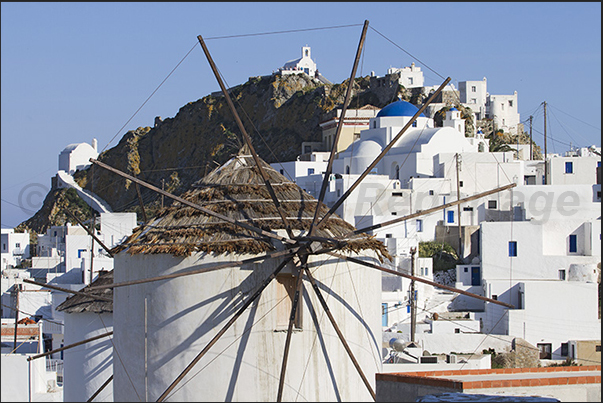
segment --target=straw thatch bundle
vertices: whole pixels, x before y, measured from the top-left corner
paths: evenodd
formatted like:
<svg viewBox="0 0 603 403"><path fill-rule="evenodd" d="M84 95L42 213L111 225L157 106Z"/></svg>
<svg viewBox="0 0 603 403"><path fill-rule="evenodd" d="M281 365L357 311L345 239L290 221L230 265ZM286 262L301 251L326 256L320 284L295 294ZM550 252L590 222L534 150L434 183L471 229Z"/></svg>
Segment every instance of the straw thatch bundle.
<svg viewBox="0 0 603 403"><path fill-rule="evenodd" d="M190 256L192 252L256 254L276 249L271 239L208 215L197 209L174 202L171 206L164 208L149 225L138 227L126 241L114 249L115 253L125 250L131 254L149 254L164 253L179 256ZM181 197L191 202L230 218L271 232L284 229L284 224L251 155L238 155L194 184ZM284 211L289 224L296 234L308 233L318 201L264 162L260 162ZM355 227L333 214L315 234L319 237L332 238L350 233ZM384 245L372 237L359 234L342 249L357 252L364 249L373 249L381 256L390 257ZM328 208L322 204L320 217L327 213Z"/></svg>
<svg viewBox="0 0 603 403"><path fill-rule="evenodd" d="M113 271L100 270L97 279L79 291L89 293L91 297L80 295L74 295L67 298L64 302L57 306L56 310L71 313L76 313L87 312L100 314L113 312L113 303L110 301L95 299L94 295L101 296L112 300L113 296L113 288L107 288L88 291L91 286L96 286L112 284L113 282Z"/></svg>

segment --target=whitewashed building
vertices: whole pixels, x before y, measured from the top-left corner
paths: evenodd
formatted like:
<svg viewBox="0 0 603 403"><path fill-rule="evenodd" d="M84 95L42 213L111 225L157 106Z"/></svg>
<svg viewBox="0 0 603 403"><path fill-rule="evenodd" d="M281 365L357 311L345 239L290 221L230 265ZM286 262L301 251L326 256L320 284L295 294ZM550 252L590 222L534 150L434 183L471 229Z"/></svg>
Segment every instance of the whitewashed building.
<svg viewBox="0 0 603 403"><path fill-rule="evenodd" d="M63 226L54 226L48 229L46 233L38 235L37 256L32 258L32 269L38 269L38 277L44 276L46 281L51 281L63 283L90 284L90 267L92 261L92 271L107 270L113 270L113 260L99 243L94 241L87 231L80 226L68 223ZM137 225L135 213L100 213L100 230L96 230L95 235L109 248L116 246L128 236ZM90 250L94 243L94 251ZM94 253L93 258L90 253Z"/></svg>
<svg viewBox="0 0 603 403"><path fill-rule="evenodd" d="M307 45L302 47L301 52L301 57L297 59L291 60L285 63L279 70L282 75L304 73L311 77L315 77L317 70L316 63L312 60L311 53L311 48Z"/></svg>
<svg viewBox="0 0 603 403"><path fill-rule="evenodd" d="M89 158L97 158L99 154L97 148L97 140L93 138L92 144L84 143L77 143L71 144L64 148L59 155L58 160L59 171L64 171L70 175L74 173L78 170L84 169L90 165Z"/></svg>
<svg viewBox="0 0 603 403"><path fill-rule="evenodd" d="M424 80L423 73L420 67L416 66L414 62L412 62L410 67L394 68L389 68L386 73L389 75L397 73L401 75L398 81L400 85L402 85L406 88L416 88L424 86Z"/></svg>
<svg viewBox="0 0 603 403"><path fill-rule="evenodd" d="M26 231L22 233L17 233L11 228L2 228L1 231L1 270L4 270L10 266L14 267L19 265L23 259L26 259L30 257L30 234Z"/></svg>

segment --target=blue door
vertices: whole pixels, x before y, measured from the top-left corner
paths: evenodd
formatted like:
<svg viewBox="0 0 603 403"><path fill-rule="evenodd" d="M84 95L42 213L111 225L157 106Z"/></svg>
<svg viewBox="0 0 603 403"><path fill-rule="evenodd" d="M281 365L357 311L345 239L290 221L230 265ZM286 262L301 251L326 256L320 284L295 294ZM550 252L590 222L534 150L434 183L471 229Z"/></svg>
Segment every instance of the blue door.
<svg viewBox="0 0 603 403"><path fill-rule="evenodd" d="M481 283L480 267L479 266L477 267L471 267L471 285L474 286L479 286Z"/></svg>
<svg viewBox="0 0 603 403"><path fill-rule="evenodd" d="M388 308L388 304L386 303L382 303L382 325L383 327L387 327L388 325L388 318L387 314Z"/></svg>

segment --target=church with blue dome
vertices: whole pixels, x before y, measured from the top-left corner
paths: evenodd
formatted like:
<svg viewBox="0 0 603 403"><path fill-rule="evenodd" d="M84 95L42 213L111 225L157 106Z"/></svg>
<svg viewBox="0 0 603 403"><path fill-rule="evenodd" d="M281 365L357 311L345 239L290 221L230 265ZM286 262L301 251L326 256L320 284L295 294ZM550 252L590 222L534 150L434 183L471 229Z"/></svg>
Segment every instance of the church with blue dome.
<svg viewBox="0 0 603 403"><path fill-rule="evenodd" d="M434 173L433 157L441 152L449 153L476 152L487 149L487 145L479 147L474 138L465 138L465 124L458 109L452 108L446 112L444 127L435 127L434 120L427 117L421 112L404 133L372 171L373 174L386 175L393 179L399 180L402 187L413 177L432 177ZM334 163L334 170L344 174L361 175L374 160L412 119L420 109L411 103L403 100L398 100L389 104L380 110L375 117L369 120L369 128L360 132L360 137L345 150L339 153Z"/></svg>
<svg viewBox="0 0 603 403"><path fill-rule="evenodd" d="M419 109L414 105L407 101L399 100L388 105L382 109L377 115L377 117L395 116L398 117L405 116L410 117L414 116ZM426 117L422 112L419 116L422 117Z"/></svg>

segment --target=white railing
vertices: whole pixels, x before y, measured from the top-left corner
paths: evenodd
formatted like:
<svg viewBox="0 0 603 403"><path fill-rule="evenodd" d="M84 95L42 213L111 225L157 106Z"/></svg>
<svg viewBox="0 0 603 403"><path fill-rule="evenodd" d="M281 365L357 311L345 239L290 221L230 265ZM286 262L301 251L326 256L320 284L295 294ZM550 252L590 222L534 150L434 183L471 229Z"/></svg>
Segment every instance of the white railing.
<svg viewBox="0 0 603 403"><path fill-rule="evenodd" d="M49 371L56 371L56 372L61 374L62 376L63 370L63 360L59 359L47 359L46 362L46 370Z"/></svg>
<svg viewBox="0 0 603 403"><path fill-rule="evenodd" d="M63 383L63 360L59 359L47 359L46 362L46 371L52 372L56 372L56 380L57 384L62 385Z"/></svg>

